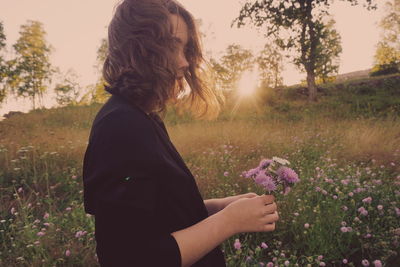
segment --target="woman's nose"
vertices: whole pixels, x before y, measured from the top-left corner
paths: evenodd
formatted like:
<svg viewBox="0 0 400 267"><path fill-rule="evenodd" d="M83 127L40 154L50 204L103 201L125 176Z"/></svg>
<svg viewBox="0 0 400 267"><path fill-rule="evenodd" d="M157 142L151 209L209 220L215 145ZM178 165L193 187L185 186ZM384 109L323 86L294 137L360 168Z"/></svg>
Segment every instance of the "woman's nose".
<svg viewBox="0 0 400 267"><path fill-rule="evenodd" d="M189 66L189 64L184 53L180 53L178 64L179 65L179 69L184 69L184 70L188 68Z"/></svg>

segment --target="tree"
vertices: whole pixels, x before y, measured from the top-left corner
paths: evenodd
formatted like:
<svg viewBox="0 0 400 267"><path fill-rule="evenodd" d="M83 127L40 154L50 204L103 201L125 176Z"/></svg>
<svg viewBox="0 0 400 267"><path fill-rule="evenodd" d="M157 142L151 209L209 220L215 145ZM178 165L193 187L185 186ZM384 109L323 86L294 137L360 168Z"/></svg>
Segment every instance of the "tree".
<svg viewBox="0 0 400 267"><path fill-rule="evenodd" d="M281 75L283 68L283 56L280 50L277 46L272 43L266 44L256 59L260 73L261 83L263 87L277 88L283 84L283 79Z"/></svg>
<svg viewBox="0 0 400 267"><path fill-rule="evenodd" d="M56 94L56 100L59 105L74 105L78 104L78 100L80 93L81 89L79 83L75 80L77 80L78 76L75 71L74 72L72 69L68 70L66 74L64 74L63 81L60 83L56 84L54 90Z"/></svg>
<svg viewBox="0 0 400 267"><path fill-rule="evenodd" d="M337 74L339 70L339 64L340 60L339 56L342 51L341 42L341 38L338 32L334 29L335 21L334 19L330 19L325 26L321 28L321 41L317 49L319 55L316 59L315 74L317 79L317 83L324 83L335 80L333 76Z"/></svg>
<svg viewBox="0 0 400 267"><path fill-rule="evenodd" d="M89 93L91 96L91 101L94 102L99 103L103 103L109 98L109 94L105 89L105 85L106 83L103 77L102 72L102 68L105 60L107 56L108 48L108 42L106 38L103 38L97 51L97 58L96 63L94 67L99 73L99 77L97 82L89 87L90 92Z"/></svg>
<svg viewBox="0 0 400 267"><path fill-rule="evenodd" d="M240 27L245 25L247 21L259 28L265 27L265 34L267 38L273 38L278 46L285 50L295 50L295 54L292 61L307 74L307 81L310 101L317 101L315 79L316 73L315 73L318 63L318 59L321 54L321 49L324 25L323 20L324 16L329 15L328 11L330 4L327 0L248 0L240 11L239 16L235 19L233 23ZM364 6L369 10L377 8L371 2L375 0L365 0ZM352 5L357 5L359 0L342 0L348 2Z"/></svg>
<svg viewBox="0 0 400 267"><path fill-rule="evenodd" d="M6 62L7 61L3 58L2 51L6 45L6 37L4 33L4 29L3 24L4 23L0 22L0 70L0 104L3 102L6 96L6 79L8 75L8 68Z"/></svg>
<svg viewBox="0 0 400 267"><path fill-rule="evenodd" d="M400 0L392 0L385 3L385 15L382 19L379 24L383 31L382 34L382 39L377 45L376 53L374 57L375 65L373 69L372 73L378 73L387 74L391 72L400 72Z"/></svg>
<svg viewBox="0 0 400 267"><path fill-rule="evenodd" d="M13 92L19 96L26 97L31 97L34 110L36 107L36 96L40 101L47 88L46 83L51 81L51 76L53 72L49 59L51 48L47 43L45 39L46 33L43 28L43 24L37 21L28 20L27 24L21 26L20 36L16 43L13 46L16 52L16 58L10 62L12 77L10 81Z"/></svg>
<svg viewBox="0 0 400 267"><path fill-rule="evenodd" d="M241 75L245 70L249 70L253 67L254 59L253 55L251 51L243 48L240 45L234 44L228 46L225 53L221 58L219 62L213 59L209 60L216 74L218 80L217 84L224 90L231 90L235 89L237 83Z"/></svg>

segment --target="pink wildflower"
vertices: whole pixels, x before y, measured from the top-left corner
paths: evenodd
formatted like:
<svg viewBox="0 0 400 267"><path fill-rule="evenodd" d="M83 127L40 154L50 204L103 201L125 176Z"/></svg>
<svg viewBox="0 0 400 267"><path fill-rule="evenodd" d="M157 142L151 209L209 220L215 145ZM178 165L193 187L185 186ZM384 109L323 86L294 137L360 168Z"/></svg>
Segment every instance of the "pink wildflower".
<svg viewBox="0 0 400 267"><path fill-rule="evenodd" d="M310 226L309 223L305 223L304 226L307 230Z"/></svg>
<svg viewBox="0 0 400 267"><path fill-rule="evenodd" d="M65 256L68 257L72 254L71 253L69 249L68 248L65 252Z"/></svg>
<svg viewBox="0 0 400 267"><path fill-rule="evenodd" d="M348 262L348 260L346 259L344 259L342 260L343 264L347 264Z"/></svg>
<svg viewBox="0 0 400 267"><path fill-rule="evenodd" d="M369 266L370 265L368 260L364 259L363 261L362 259L362 265L365 266Z"/></svg>
<svg viewBox="0 0 400 267"><path fill-rule="evenodd" d="M341 183L344 185L348 185L349 181L348 179L343 179L345 180L341 180Z"/></svg>
<svg viewBox="0 0 400 267"><path fill-rule="evenodd" d="M378 210L382 210L383 208L383 206L382 205L378 205L377 208Z"/></svg>
<svg viewBox="0 0 400 267"><path fill-rule="evenodd" d="M44 236L45 234L46 233L41 231L37 233L37 236Z"/></svg>
<svg viewBox="0 0 400 267"><path fill-rule="evenodd" d="M77 232L76 232L75 236L76 238L80 238L80 237L85 235L87 232L88 231L79 231Z"/></svg>
<svg viewBox="0 0 400 267"><path fill-rule="evenodd" d="M268 246L266 243L262 242L261 245L261 247L265 249L269 247Z"/></svg>
<svg viewBox="0 0 400 267"><path fill-rule="evenodd" d="M367 216L368 215L368 211L363 207L361 207L358 209L358 213L359 211L361 215L362 213L363 216Z"/></svg>
<svg viewBox="0 0 400 267"><path fill-rule="evenodd" d="M237 250L241 249L241 244L239 240L240 239L235 239L234 246L235 249Z"/></svg>
<svg viewBox="0 0 400 267"><path fill-rule="evenodd" d="M344 232L348 232L347 227L342 227L340 228L341 232L346 233Z"/></svg>
<svg viewBox="0 0 400 267"><path fill-rule="evenodd" d="M375 260L373 263L375 267L382 267L382 262L379 260Z"/></svg>
<svg viewBox="0 0 400 267"><path fill-rule="evenodd" d="M396 207L395 206L396 215L399 216L400 216L400 209Z"/></svg>
<svg viewBox="0 0 400 267"><path fill-rule="evenodd" d="M49 217L49 213L46 212L43 217L44 219L48 219Z"/></svg>
<svg viewBox="0 0 400 267"><path fill-rule="evenodd" d="M372 201L372 198L370 197L366 197L368 198L365 198L361 201L364 203L368 203L369 205Z"/></svg>
<svg viewBox="0 0 400 267"><path fill-rule="evenodd" d="M225 171L223 175L226 177L229 175L229 172Z"/></svg>

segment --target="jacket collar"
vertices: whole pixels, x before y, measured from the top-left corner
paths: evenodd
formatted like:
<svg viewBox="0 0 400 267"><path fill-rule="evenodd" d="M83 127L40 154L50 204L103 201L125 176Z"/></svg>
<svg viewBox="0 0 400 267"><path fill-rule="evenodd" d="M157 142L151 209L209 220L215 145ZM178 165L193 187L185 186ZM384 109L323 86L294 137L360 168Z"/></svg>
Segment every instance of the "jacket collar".
<svg viewBox="0 0 400 267"><path fill-rule="evenodd" d="M135 105L126 99L122 96L114 94L110 97L109 101L112 102L122 103L130 105L133 108L138 110L148 117L149 119L153 121L153 125L155 126L157 134L167 150L174 159L177 164L191 177L193 177L193 175L184 162L184 161L180 155L171 141L168 133L164 123L157 113L152 113L148 114L141 109L136 105Z"/></svg>

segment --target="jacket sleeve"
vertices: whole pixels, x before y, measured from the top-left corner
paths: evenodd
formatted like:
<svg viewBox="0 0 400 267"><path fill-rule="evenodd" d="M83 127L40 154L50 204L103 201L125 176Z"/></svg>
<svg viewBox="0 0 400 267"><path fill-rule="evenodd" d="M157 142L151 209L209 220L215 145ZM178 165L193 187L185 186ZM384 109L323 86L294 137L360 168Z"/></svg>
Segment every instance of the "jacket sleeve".
<svg viewBox="0 0 400 267"><path fill-rule="evenodd" d="M85 209L95 215L95 234L97 245L96 251L101 266L139 266L181 266L181 254L177 243L172 234L160 231L162 218L157 217L156 206L157 200L160 196L160 179L162 179L163 162L157 148L156 133L151 121L142 114L128 111L119 111L109 114L94 126L84 161L84 187Z"/></svg>

